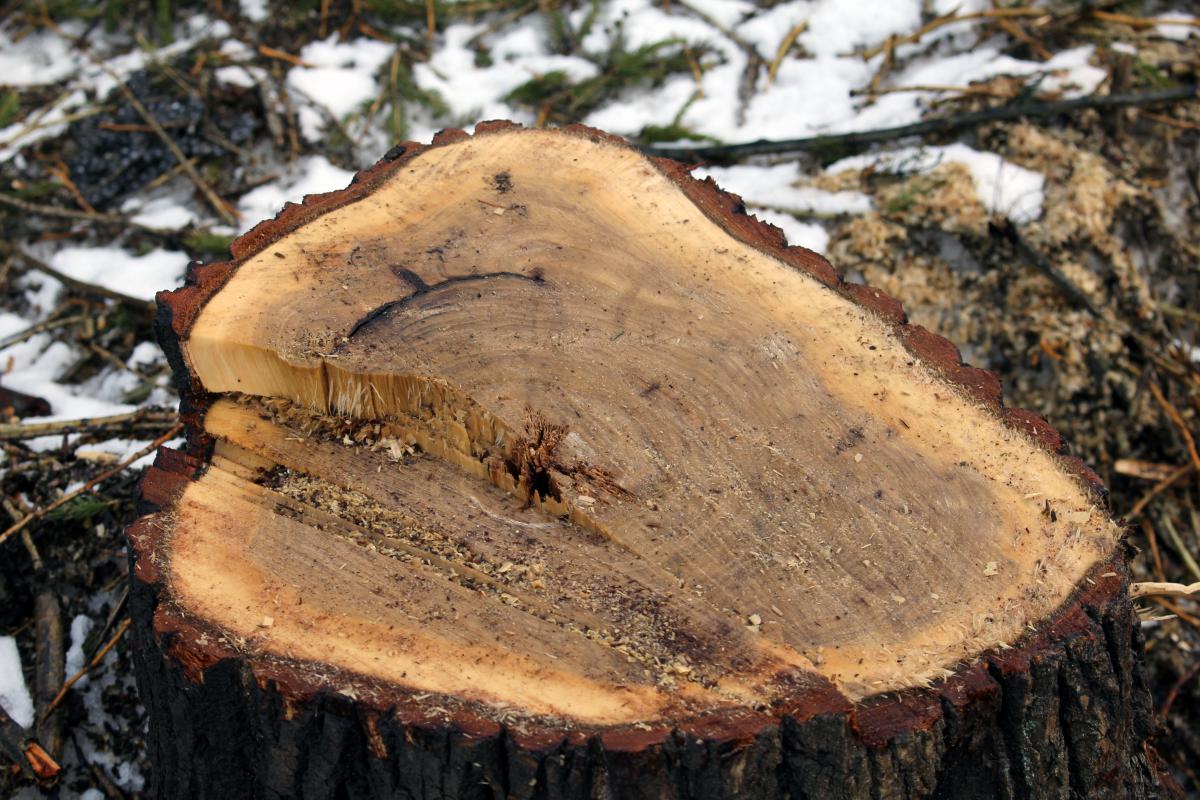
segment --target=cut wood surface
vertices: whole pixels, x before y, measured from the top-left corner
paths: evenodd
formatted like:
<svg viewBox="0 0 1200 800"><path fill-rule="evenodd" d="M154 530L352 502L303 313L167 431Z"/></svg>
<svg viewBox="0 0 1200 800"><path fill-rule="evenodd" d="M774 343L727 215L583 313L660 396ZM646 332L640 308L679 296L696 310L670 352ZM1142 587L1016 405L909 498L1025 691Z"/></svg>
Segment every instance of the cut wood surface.
<svg viewBox="0 0 1200 800"><path fill-rule="evenodd" d="M771 796L825 781L844 796L932 793L968 737L1012 797L1046 775L1076 790L1100 763L1116 796L1143 793L1139 708L1120 535L1092 473L1058 452L1057 435L1036 415L1002 409L994 376L962 365L952 345L909 324L889 297L841 282L826 262L741 213L737 199L594 130L526 131L498 124L395 152L344 191L291 207L235 244L233 263L195 269L189 287L160 298L164 342L185 392L192 454L162 456L145 481L149 515L131 530L143 641L142 685L159 729L220 726L209 709L187 723L176 695L203 706L221 665L236 664L255 677L240 692L280 692L288 721L320 696L354 705L372 759L395 762L397 744L378 725L430 729L505 737L527 755L596 739L615 752L661 751L665 735L737 746L741 765L715 768L711 792ZM1057 724L1042 743L1031 730L1050 707L1017 702L999 689L1011 674L1024 681L1045 658L1075 660L1077 677L1025 688L1054 706ZM936 753L910 749L934 730L948 738L953 714L990 719L993 754L961 726ZM1091 691L1104 731L1072 734L1070 706ZM853 767L845 734L873 754L909 741L889 766ZM175 752L159 730L159 760L178 772L197 755ZM783 728L801 732L769 754L747 745ZM816 733L804 723L828 715L855 733ZM812 760L805 777L788 777L786 750ZM520 793L509 773L482 783L508 795ZM973 796L970 781L940 785L945 796ZM545 763L532 756L533 785L551 783ZM199 772L160 786L212 786ZM704 794L673 779L671 794Z"/></svg>

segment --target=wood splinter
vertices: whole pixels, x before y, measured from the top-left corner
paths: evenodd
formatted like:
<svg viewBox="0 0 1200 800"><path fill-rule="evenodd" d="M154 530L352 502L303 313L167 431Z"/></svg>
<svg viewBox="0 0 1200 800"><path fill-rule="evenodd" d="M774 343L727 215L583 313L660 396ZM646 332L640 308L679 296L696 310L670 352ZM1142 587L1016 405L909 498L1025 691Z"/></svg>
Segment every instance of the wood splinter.
<svg viewBox="0 0 1200 800"><path fill-rule="evenodd" d="M1142 746L1150 728L1121 539L1094 474L1060 451L1059 437L1040 416L1002 407L995 375L963 365L951 343L907 322L898 304L877 290L843 282L827 262L744 213L740 199L594 129L530 130L493 122L397 148L344 191L309 197L234 242L232 262L194 268L184 289L159 295L160 334L184 396L187 451L163 450L142 484L146 515L128 531L133 557L131 607L140 684L150 713L155 788L163 797L910 797L1151 796L1155 783Z"/></svg>

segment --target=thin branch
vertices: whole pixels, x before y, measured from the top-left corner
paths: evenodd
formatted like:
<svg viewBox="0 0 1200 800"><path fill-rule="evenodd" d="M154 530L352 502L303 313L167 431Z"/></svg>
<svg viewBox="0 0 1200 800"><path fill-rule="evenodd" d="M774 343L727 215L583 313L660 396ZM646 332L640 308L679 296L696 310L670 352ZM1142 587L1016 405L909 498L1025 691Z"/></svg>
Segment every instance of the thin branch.
<svg viewBox="0 0 1200 800"><path fill-rule="evenodd" d="M149 110L141 102L120 76L109 66L98 60L94 62L115 81L117 88L138 114L163 142L196 187L205 197L216 213L228 224L236 225L238 221L236 216L225 203L199 174L192 163Z"/></svg>
<svg viewBox="0 0 1200 800"><path fill-rule="evenodd" d="M45 436L75 434L127 432L145 428L160 430L178 421L178 414L173 411L160 411L141 409L128 413L101 417L31 423L0 424L0 441L20 441Z"/></svg>
<svg viewBox="0 0 1200 800"><path fill-rule="evenodd" d="M1087 109L1105 109L1154 105L1190 100L1197 96L1197 88L1194 84L1174 88L1138 93L1110 95L1094 95L1058 101L1023 103L928 119L905 125L872 130L823 135L786 140L762 140L742 143L685 147L642 147L643 151L651 155L672 158L693 163L705 161L729 161L753 156L805 152L854 149L905 138L955 131L992 122L1057 116Z"/></svg>
<svg viewBox="0 0 1200 800"><path fill-rule="evenodd" d="M109 224L118 226L135 228L153 234L162 236L173 235L179 231L157 228L139 223L124 216L93 211L91 212L33 203L0 192L0 205L4 205L37 215L89 222L99 224Z"/></svg>
<svg viewBox="0 0 1200 800"><path fill-rule="evenodd" d="M33 777L44 783L53 782L61 772L61 767L40 745L35 739L32 733L11 719L4 709L0 706L0 754L5 756L20 768L22 772Z"/></svg>
<svg viewBox="0 0 1200 800"><path fill-rule="evenodd" d="M27 340L38 334L84 321L85 317L81 315L70 315L48 320L35 324L24 330L0 340L0 351Z"/></svg>
<svg viewBox="0 0 1200 800"><path fill-rule="evenodd" d="M77 497L92 490L100 483L118 474L135 461L148 454L179 434L183 428L183 424L176 424L171 429L137 452L87 482L77 489L64 495L54 502L27 515L0 534L0 546L13 535L32 523Z"/></svg>
<svg viewBox="0 0 1200 800"><path fill-rule="evenodd" d="M767 85L769 86L773 84L784 59L795 43L798 37L807 30L809 23L805 20L794 26L782 39L775 56L769 65Z"/></svg>
<svg viewBox="0 0 1200 800"><path fill-rule="evenodd" d="M79 280L69 276L12 244L0 240L0 253L10 253L25 263L28 267L40 272L81 293L108 298L142 311L153 313L156 307L154 302L141 299L95 284Z"/></svg>
<svg viewBox="0 0 1200 800"><path fill-rule="evenodd" d="M61 689L47 708L44 714L49 714L54 712L70 689L93 669L100 665L105 657L126 633L132 621L127 617L120 625L115 633L104 646L100 648L88 663L64 682Z"/></svg>
<svg viewBox="0 0 1200 800"><path fill-rule="evenodd" d="M1189 463L1179 468L1153 487L1141 498L1137 502L1126 517L1126 521L1131 521L1139 516L1149 503L1157 496L1193 471L1193 465Z"/></svg>
<svg viewBox="0 0 1200 800"><path fill-rule="evenodd" d="M1136 598L1150 596L1181 597L1200 597L1200 581L1187 585L1170 582L1136 582L1131 584L1129 592L1131 598Z"/></svg>
<svg viewBox="0 0 1200 800"><path fill-rule="evenodd" d="M927 34L950 24L985 19L1008 19L1016 17L1048 17L1047 9L1034 7L1018 7L1014 8L992 9L979 12L963 14L954 11L936 18L913 33L902 37L892 37L889 41L866 50L860 55L865 60L870 60L891 47L907 44L916 44Z"/></svg>

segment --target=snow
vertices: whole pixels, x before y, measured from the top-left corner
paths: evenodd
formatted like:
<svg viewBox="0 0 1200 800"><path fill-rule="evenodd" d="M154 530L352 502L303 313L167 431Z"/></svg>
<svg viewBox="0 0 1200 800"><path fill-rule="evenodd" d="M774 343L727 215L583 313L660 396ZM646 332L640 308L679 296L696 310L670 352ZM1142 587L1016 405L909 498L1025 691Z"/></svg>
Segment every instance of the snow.
<svg viewBox="0 0 1200 800"><path fill-rule="evenodd" d="M299 92L324 108L339 122L378 97L380 89L375 75L395 52L395 47L373 39L359 39L341 43L335 34L325 40L313 42L302 49L299 55L301 61L310 66L297 66L289 70L287 80L289 89ZM304 131L306 138L319 141L320 133L310 128Z"/></svg>
<svg viewBox="0 0 1200 800"><path fill-rule="evenodd" d="M341 189L349 185L355 173L334 166L330 161L322 156L310 156L298 160L282 179L254 189L241 197L238 207L242 222L242 230L248 230L260 221L274 217L283 207L286 202L301 202L304 196Z"/></svg>
<svg viewBox="0 0 1200 800"><path fill-rule="evenodd" d="M132 199L123 204L122 211L130 215L130 219L137 224L159 229L178 229L199 221L195 203L186 204L178 199L167 197L161 197L139 203L138 199Z"/></svg>
<svg viewBox="0 0 1200 800"><path fill-rule="evenodd" d="M694 173L697 178L712 177L724 190L740 195L749 206L765 206L787 211L808 212L819 215L862 214L870 210L873 204L867 195L854 191L830 192L797 184L803 179L796 164L780 164L771 166L741 165L729 167L713 167L698 169Z"/></svg>
<svg viewBox="0 0 1200 800"><path fill-rule="evenodd" d="M0 705L17 724L27 728L31 726L34 720L34 708L32 699L25 683L20 656L17 647L16 640L10 636L0 636Z"/></svg>
<svg viewBox="0 0 1200 800"><path fill-rule="evenodd" d="M256 23L265 21L268 17L269 13L269 6L267 0L238 0L238 5L241 15L251 21Z"/></svg>
<svg viewBox="0 0 1200 800"><path fill-rule="evenodd" d="M955 162L965 165L971 173L974 185L980 201L989 212L1004 214L1017 223L1030 222L1042 216L1045 176L1006 161L996 154L978 151L960 143L942 147L902 148L882 153L856 156L841 160L829 166L828 171L832 174L852 169L859 170L869 167L888 172L927 172L942 163Z"/></svg>
<svg viewBox="0 0 1200 800"><path fill-rule="evenodd" d="M493 62L491 66L476 66L474 50L468 45L471 39L485 30L484 24L453 24L446 29L442 45L427 62L414 64L413 77L420 88L435 91L447 103L453 116L480 120L505 118L531 123L532 115L528 112L517 113L502 99L512 90L534 78L552 71L561 71L574 81L586 80L597 75L597 67L581 57L552 54L548 51L543 31L532 22L526 22L487 39Z"/></svg>
<svg viewBox="0 0 1200 800"><path fill-rule="evenodd" d="M0 84L12 87L25 87L52 84L70 77L80 68L80 54L72 48L68 39L50 30L40 30L14 40L12 31L6 26L0 26ZM63 28L76 36L83 32L79 26L65 22Z"/></svg>
<svg viewBox="0 0 1200 800"><path fill-rule="evenodd" d="M91 283L138 298L152 300L159 289L176 285L180 282L189 259L186 253L156 248L139 257L117 247L95 247L71 246L58 250L50 259L50 265L70 277Z"/></svg>
<svg viewBox="0 0 1200 800"><path fill-rule="evenodd" d="M1179 41L1185 41L1199 30L1195 25L1198 18L1191 14L1177 10L1158 15L1157 19L1164 21L1155 27L1157 34L1162 37Z"/></svg>
<svg viewBox="0 0 1200 800"><path fill-rule="evenodd" d="M66 676L72 676L82 669L87 659L83 649L87 638L93 626L92 620L86 615L80 614L72 620L70 630L70 644L66 654L65 667ZM81 688L86 686L89 679L85 676L75 684Z"/></svg>

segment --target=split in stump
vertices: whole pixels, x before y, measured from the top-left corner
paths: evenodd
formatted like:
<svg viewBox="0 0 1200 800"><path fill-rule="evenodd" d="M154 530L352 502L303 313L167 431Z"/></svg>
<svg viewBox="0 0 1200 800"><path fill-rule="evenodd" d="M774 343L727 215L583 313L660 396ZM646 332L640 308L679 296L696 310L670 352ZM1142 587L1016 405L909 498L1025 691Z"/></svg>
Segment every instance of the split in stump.
<svg viewBox="0 0 1200 800"><path fill-rule="evenodd" d="M195 268L185 289L159 296L161 333L183 391L190 426L188 454L163 451L143 482L148 514L130 530L140 682L150 713L156 787L169 797L981 797L1152 796L1143 743L1149 727L1118 527L1108 516L1094 474L1059 452L1058 436L1036 415L1001 408L997 378L961 364L954 346L905 320L896 302L869 288L843 283L825 261L744 214L738 199L594 130L529 131L494 123L398 149L343 191L309 198L236 241L233 262Z"/></svg>

